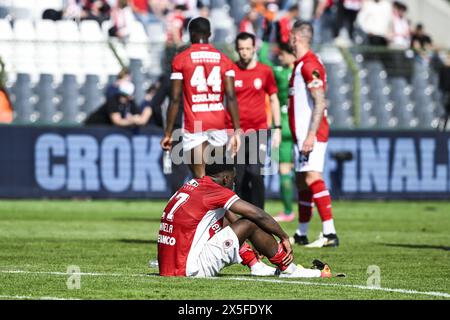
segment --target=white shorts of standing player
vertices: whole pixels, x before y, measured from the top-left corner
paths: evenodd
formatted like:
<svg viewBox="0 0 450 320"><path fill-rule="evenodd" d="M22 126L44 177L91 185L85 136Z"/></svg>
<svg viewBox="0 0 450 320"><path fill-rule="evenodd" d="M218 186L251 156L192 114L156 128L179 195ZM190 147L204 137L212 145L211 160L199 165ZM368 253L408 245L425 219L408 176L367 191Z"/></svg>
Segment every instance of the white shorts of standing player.
<svg viewBox="0 0 450 320"><path fill-rule="evenodd" d="M240 246L238 237L231 228L228 226L215 234L212 238L208 240L197 258L198 259L188 259L188 263L186 269L187 276L196 277L214 277L225 267L229 265L242 263L242 260L239 254Z"/></svg>
<svg viewBox="0 0 450 320"><path fill-rule="evenodd" d="M205 142L207 142L214 147L221 147L227 144L228 139L227 130L210 130L210 131L190 133L185 131L183 134L183 151L187 151L191 150Z"/></svg>
<svg viewBox="0 0 450 320"><path fill-rule="evenodd" d="M299 143L294 146L295 166L295 172L317 172L322 173L324 170L324 166L325 158L327 147L328 142L316 142L314 145L313 151L310 153L308 161L304 162L301 162L300 155L300 151L304 142Z"/></svg>

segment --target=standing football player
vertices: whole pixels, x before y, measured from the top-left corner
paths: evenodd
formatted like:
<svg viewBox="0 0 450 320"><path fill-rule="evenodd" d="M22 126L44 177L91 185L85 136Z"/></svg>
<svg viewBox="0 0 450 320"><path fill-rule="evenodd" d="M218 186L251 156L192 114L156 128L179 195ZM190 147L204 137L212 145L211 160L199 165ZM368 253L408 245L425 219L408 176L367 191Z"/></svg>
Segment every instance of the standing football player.
<svg viewBox="0 0 450 320"><path fill-rule="evenodd" d="M260 133L264 130L268 130L268 125L266 109L266 96L269 96L271 111L274 124L272 138L272 147L278 148L281 138L280 107L277 95L278 91L273 73L270 67L256 61L256 39L254 35L246 32L242 32L236 36L235 44L239 59L235 65L235 88L238 101L240 126L244 133L245 142L241 151L245 154L245 163L237 163L236 168L237 173L236 182L236 191L240 197L264 210L265 196L264 178L261 172L264 165L264 161L267 148L267 144ZM255 164L249 160L256 160Z"/></svg>
<svg viewBox="0 0 450 320"><path fill-rule="evenodd" d="M259 52L259 60L264 64L271 66L273 71L278 89L278 97L280 105L281 123L281 127L282 136L279 151L280 194L284 209L275 218L276 221L283 222L290 222L294 221L295 217L292 206L294 189L293 182L293 141L289 126L288 113L288 100L289 82L293 69L296 58L290 45L284 43L279 46L280 51L278 57L281 65L274 65L269 57L270 45L268 42L264 41Z"/></svg>
<svg viewBox="0 0 450 320"><path fill-rule="evenodd" d="M205 174L205 150L210 146L217 148L222 148L227 144L228 138L225 122L226 111L224 105L224 96L227 100L227 104L234 132L230 139L228 148L234 156L240 147L240 130L238 109L234 86L234 78L235 74L231 60L207 42L211 34L210 23L208 19L201 17L190 20L188 28L190 36L191 46L176 56L172 63L171 86L171 102L167 112L167 123L164 136L160 143L164 150L170 150L172 145L172 137L174 126L180 103L181 95L184 94L184 111L183 152L190 160L190 167L195 178L202 178Z"/></svg>
<svg viewBox="0 0 450 320"><path fill-rule="evenodd" d="M299 225L293 239L295 243L312 247L337 247L339 243L333 220L331 198L322 176L329 133L329 125L327 119L326 100L325 96L327 83L326 71L324 65L312 50L311 45L313 37L313 26L309 23L298 21L294 24L290 37L290 43L294 50L297 59L290 82L289 97L289 122L295 145L294 149L296 177L299 194ZM322 234L318 240L308 245L307 233L313 210L314 205L316 206L322 221Z"/></svg>

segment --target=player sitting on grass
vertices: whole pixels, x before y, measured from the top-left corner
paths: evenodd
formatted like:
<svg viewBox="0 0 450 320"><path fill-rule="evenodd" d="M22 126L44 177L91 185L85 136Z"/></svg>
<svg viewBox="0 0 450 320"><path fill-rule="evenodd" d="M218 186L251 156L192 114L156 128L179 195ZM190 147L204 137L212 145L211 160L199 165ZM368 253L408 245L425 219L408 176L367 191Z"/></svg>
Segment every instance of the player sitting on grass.
<svg viewBox="0 0 450 320"><path fill-rule="evenodd" d="M315 261L316 269L306 269L293 264L294 256L288 236L271 216L261 209L239 198L232 190L235 178L235 170L233 165L229 164L215 164L205 165L206 177L189 180L177 193L172 196L163 212L158 239L158 259L160 276L214 277L226 266L242 262L239 252L240 247L247 239L251 241L257 251L268 258L270 262L278 267L276 274L282 277L298 278L331 277L331 272L328 265ZM241 217L224 228L224 217L228 209ZM276 240L274 236L280 238L281 244Z"/></svg>

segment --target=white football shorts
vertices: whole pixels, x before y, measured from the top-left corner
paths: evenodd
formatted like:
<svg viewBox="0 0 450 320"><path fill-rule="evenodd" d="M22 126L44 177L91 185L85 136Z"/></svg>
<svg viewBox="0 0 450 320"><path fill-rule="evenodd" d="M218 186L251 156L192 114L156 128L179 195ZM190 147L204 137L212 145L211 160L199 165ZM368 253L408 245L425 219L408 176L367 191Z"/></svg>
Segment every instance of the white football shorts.
<svg viewBox="0 0 450 320"><path fill-rule="evenodd" d="M242 260L239 254L240 246L238 238L230 226L228 226L215 234L212 238L207 241L196 262L194 262L196 266L187 266L186 270L187 276L194 277L214 277L225 267L229 265L242 263ZM195 272L190 272L190 270L195 270Z"/></svg>
<svg viewBox="0 0 450 320"><path fill-rule="evenodd" d="M227 144L228 139L227 130L226 129L222 130L211 130L209 131L192 133L186 132L183 133L183 151L187 151L191 150L207 141L210 144L214 147L221 147Z"/></svg>
<svg viewBox="0 0 450 320"><path fill-rule="evenodd" d="M327 147L328 142L318 142L316 141L314 145L313 151L310 153L308 161L304 162L301 162L300 151L304 142L298 143L294 146L294 154L295 172L317 172L322 173L324 170L324 166L325 158Z"/></svg>

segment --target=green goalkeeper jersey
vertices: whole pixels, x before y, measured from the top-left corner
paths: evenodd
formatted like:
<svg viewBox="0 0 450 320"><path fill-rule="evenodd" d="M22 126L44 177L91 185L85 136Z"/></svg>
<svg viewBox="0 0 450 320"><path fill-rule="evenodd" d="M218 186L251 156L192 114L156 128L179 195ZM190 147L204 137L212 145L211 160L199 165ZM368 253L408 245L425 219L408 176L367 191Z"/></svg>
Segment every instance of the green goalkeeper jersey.
<svg viewBox="0 0 450 320"><path fill-rule="evenodd" d="M269 56L270 48L270 44L264 41L259 52L259 60L260 62L269 66L272 68L274 74L278 89L278 98L280 103L282 132L283 140L287 139L292 138L289 126L288 113L288 102L289 82L293 69L293 68L274 65Z"/></svg>

